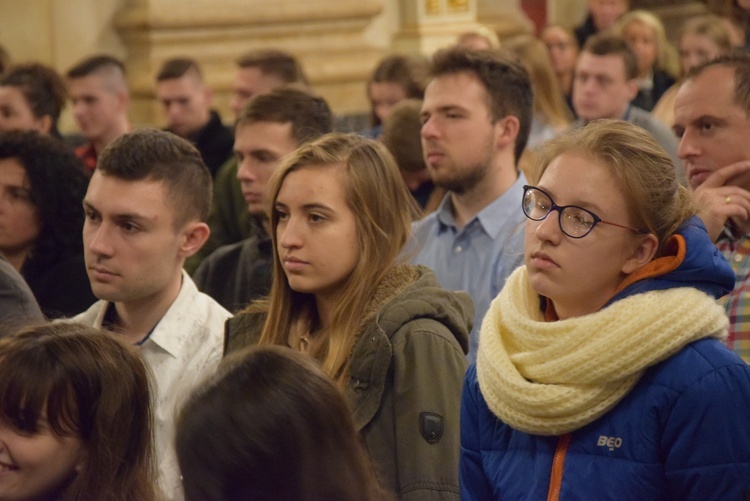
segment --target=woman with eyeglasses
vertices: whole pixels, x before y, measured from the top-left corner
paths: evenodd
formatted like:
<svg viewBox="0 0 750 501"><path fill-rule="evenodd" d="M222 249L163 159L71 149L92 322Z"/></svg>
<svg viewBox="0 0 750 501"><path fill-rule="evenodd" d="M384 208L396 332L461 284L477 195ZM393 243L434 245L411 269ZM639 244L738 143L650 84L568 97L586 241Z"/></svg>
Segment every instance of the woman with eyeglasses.
<svg viewBox="0 0 750 501"><path fill-rule="evenodd" d="M521 208L528 217L525 228L525 264L512 273L482 323L477 361L467 372L461 410L461 499L741 499L750 493L750 368L721 342L729 321L716 300L734 287L734 275L707 235L688 191L678 183L670 158L643 129L620 121L598 121L551 141L539 158L538 168L524 192Z"/></svg>

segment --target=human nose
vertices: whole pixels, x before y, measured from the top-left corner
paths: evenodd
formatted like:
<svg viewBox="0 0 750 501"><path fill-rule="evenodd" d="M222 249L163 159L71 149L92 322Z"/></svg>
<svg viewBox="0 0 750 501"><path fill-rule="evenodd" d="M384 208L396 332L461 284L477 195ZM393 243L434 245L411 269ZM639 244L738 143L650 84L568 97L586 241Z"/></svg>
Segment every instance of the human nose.
<svg viewBox="0 0 750 501"><path fill-rule="evenodd" d="M240 182L252 182L256 179L252 168L250 159L246 156L238 163L238 167L236 177Z"/></svg>
<svg viewBox="0 0 750 501"><path fill-rule="evenodd" d="M537 225L535 229L535 234L540 241L559 242L562 232L560 225L560 220L561 212L556 208L552 208L545 218L539 221L532 221Z"/></svg>
<svg viewBox="0 0 750 501"><path fill-rule="evenodd" d="M302 234L301 230L298 226L296 219L289 217L284 221L280 221L277 227L277 236L279 244L282 248L287 250L301 247L302 243Z"/></svg>
<svg viewBox="0 0 750 501"><path fill-rule="evenodd" d="M695 156L699 154L699 149L694 137L690 131L684 131L679 141L677 153L680 159L685 160L691 157Z"/></svg>
<svg viewBox="0 0 750 501"><path fill-rule="evenodd" d="M108 229L105 224L100 224L94 227L88 220L84 225L84 237L87 246L91 252L98 256L111 256L113 253L113 247L110 242L110 237Z"/></svg>
<svg viewBox="0 0 750 501"><path fill-rule="evenodd" d="M428 117L423 123L421 129L421 137L425 139L437 137L439 131L437 127L435 117Z"/></svg>

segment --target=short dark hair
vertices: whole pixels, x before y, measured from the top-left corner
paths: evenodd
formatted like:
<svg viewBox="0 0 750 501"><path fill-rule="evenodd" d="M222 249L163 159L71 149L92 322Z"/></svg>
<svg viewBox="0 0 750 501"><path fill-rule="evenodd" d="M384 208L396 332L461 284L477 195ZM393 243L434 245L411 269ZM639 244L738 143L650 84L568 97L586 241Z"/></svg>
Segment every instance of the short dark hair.
<svg viewBox="0 0 750 501"><path fill-rule="evenodd" d="M256 346L227 358L216 374L193 393L177 417L175 445L187 500L216 501L230 499L316 500L326 499L375 501L388 498L379 486L354 424L351 413L339 389L312 358L286 347L276 346Z"/></svg>
<svg viewBox="0 0 750 501"><path fill-rule="evenodd" d="M190 72L195 74L199 80L202 80L202 73L198 64L194 59L188 58L173 58L165 61L158 72L156 78L157 82L181 78Z"/></svg>
<svg viewBox="0 0 750 501"><path fill-rule="evenodd" d="M373 72L368 82L368 96L371 100L370 90L373 83L392 83L398 85L404 92L406 98L422 99L423 97L429 71L429 60L420 56L390 55L380 61ZM382 124L379 118L371 108L371 121L374 126Z"/></svg>
<svg viewBox="0 0 750 501"><path fill-rule="evenodd" d="M150 128L145 128L133 131L118 137L103 150L98 160L97 171L104 175L110 176L127 181L159 181L164 183L175 210L175 226L180 227L190 220L206 221L212 197L212 177L196 148L186 140L168 132Z"/></svg>
<svg viewBox="0 0 750 501"><path fill-rule="evenodd" d="M237 118L237 125L258 122L264 122L291 123L293 136L299 145L333 130L333 118L332 113L327 103L324 99L301 87L292 85L279 87L269 92L254 96L242 110Z"/></svg>
<svg viewBox="0 0 750 501"><path fill-rule="evenodd" d="M64 256L77 254L83 252L81 233L84 221L84 213L82 205L88 182L79 159L60 141L34 131L25 131L16 130L0 133L0 159L16 159L22 166L29 181L31 202L36 207L39 218L40 231L34 246L34 250L24 264L24 273L32 273L34 269L44 269Z"/></svg>
<svg viewBox="0 0 750 501"><path fill-rule="evenodd" d="M515 116L519 121L519 129L515 144L514 155L517 162L525 149L529 136L533 114L534 95L529 75L525 67L507 52L484 50L472 50L457 45L438 51L433 57L431 75L436 77L463 72L470 72L478 78L487 91L489 98L489 107L493 122L508 116Z"/></svg>
<svg viewBox="0 0 750 501"><path fill-rule="evenodd" d="M66 76L69 79L73 79L80 78L91 75L105 69L117 69L123 76L126 75L126 69L122 61L112 56L103 54L91 56L79 62L67 71Z"/></svg>
<svg viewBox="0 0 750 501"><path fill-rule="evenodd" d="M420 116L422 100L418 99L406 99L396 104L384 124L381 140L391 153L400 169L409 172L417 172L426 168L423 156L420 131L422 126Z"/></svg>
<svg viewBox="0 0 750 501"><path fill-rule="evenodd" d="M61 137L57 128L57 123L67 98L67 93L64 81L56 71L50 67L39 63L27 63L10 66L0 79L0 86L7 86L19 88L26 99L34 115L38 119L48 115L52 120L51 133L57 137Z"/></svg>
<svg viewBox="0 0 750 501"><path fill-rule="evenodd" d="M713 67L726 67L734 70L735 85L733 103L737 105L744 110L745 114L750 118L750 53L743 49L735 49L730 54L721 56L709 61L703 63L693 68L686 76L686 80L694 79L706 70Z"/></svg>
<svg viewBox="0 0 750 501"><path fill-rule="evenodd" d="M625 71L626 79L631 80L637 78L638 72L637 58L631 47L624 38L606 33L602 33L590 37L585 43L582 51L597 56L607 56L612 55L620 57L623 61Z"/></svg>
<svg viewBox="0 0 750 501"><path fill-rule="evenodd" d="M292 55L284 51L273 49L262 49L248 52L239 57L235 63L241 68L259 68L262 73L275 76L285 83L299 83L305 85L310 85L298 60Z"/></svg>

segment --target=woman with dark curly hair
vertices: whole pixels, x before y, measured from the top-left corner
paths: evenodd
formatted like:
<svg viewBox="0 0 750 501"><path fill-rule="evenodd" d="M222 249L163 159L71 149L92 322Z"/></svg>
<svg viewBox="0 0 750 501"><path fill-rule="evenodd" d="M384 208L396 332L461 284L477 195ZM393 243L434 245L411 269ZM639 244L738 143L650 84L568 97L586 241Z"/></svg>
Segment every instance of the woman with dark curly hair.
<svg viewBox="0 0 750 501"><path fill-rule="evenodd" d="M58 120L66 102L67 94L65 83L60 76L54 69L39 63L26 63L11 66L7 68L0 78L0 131L17 130L36 130L43 134L48 134L61 139L57 126Z"/></svg>
<svg viewBox="0 0 750 501"><path fill-rule="evenodd" d="M83 259L82 237L83 215L82 200L86 190L87 180L79 161L62 143L33 131L12 131L0 134L0 250L8 260L25 278L45 315L49 317L69 316L83 311L96 300L91 291Z"/></svg>

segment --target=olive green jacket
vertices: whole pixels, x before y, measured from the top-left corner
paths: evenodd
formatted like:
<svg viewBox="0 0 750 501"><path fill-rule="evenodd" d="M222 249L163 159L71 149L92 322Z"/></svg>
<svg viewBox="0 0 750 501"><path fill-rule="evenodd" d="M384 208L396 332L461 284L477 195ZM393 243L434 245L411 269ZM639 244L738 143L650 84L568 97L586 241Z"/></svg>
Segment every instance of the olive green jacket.
<svg viewBox="0 0 750 501"><path fill-rule="evenodd" d="M473 306L469 294L441 289L431 269L420 266L399 266L394 269L373 292L373 297L363 319L363 327L352 351L349 382L343 393L353 413L355 425L362 435L382 485L396 492L401 500L459 500L458 465L460 443L459 430L459 412L464 373L467 367L468 338L473 317ZM262 328L264 314L241 314L227 321L224 354L258 342Z"/></svg>

